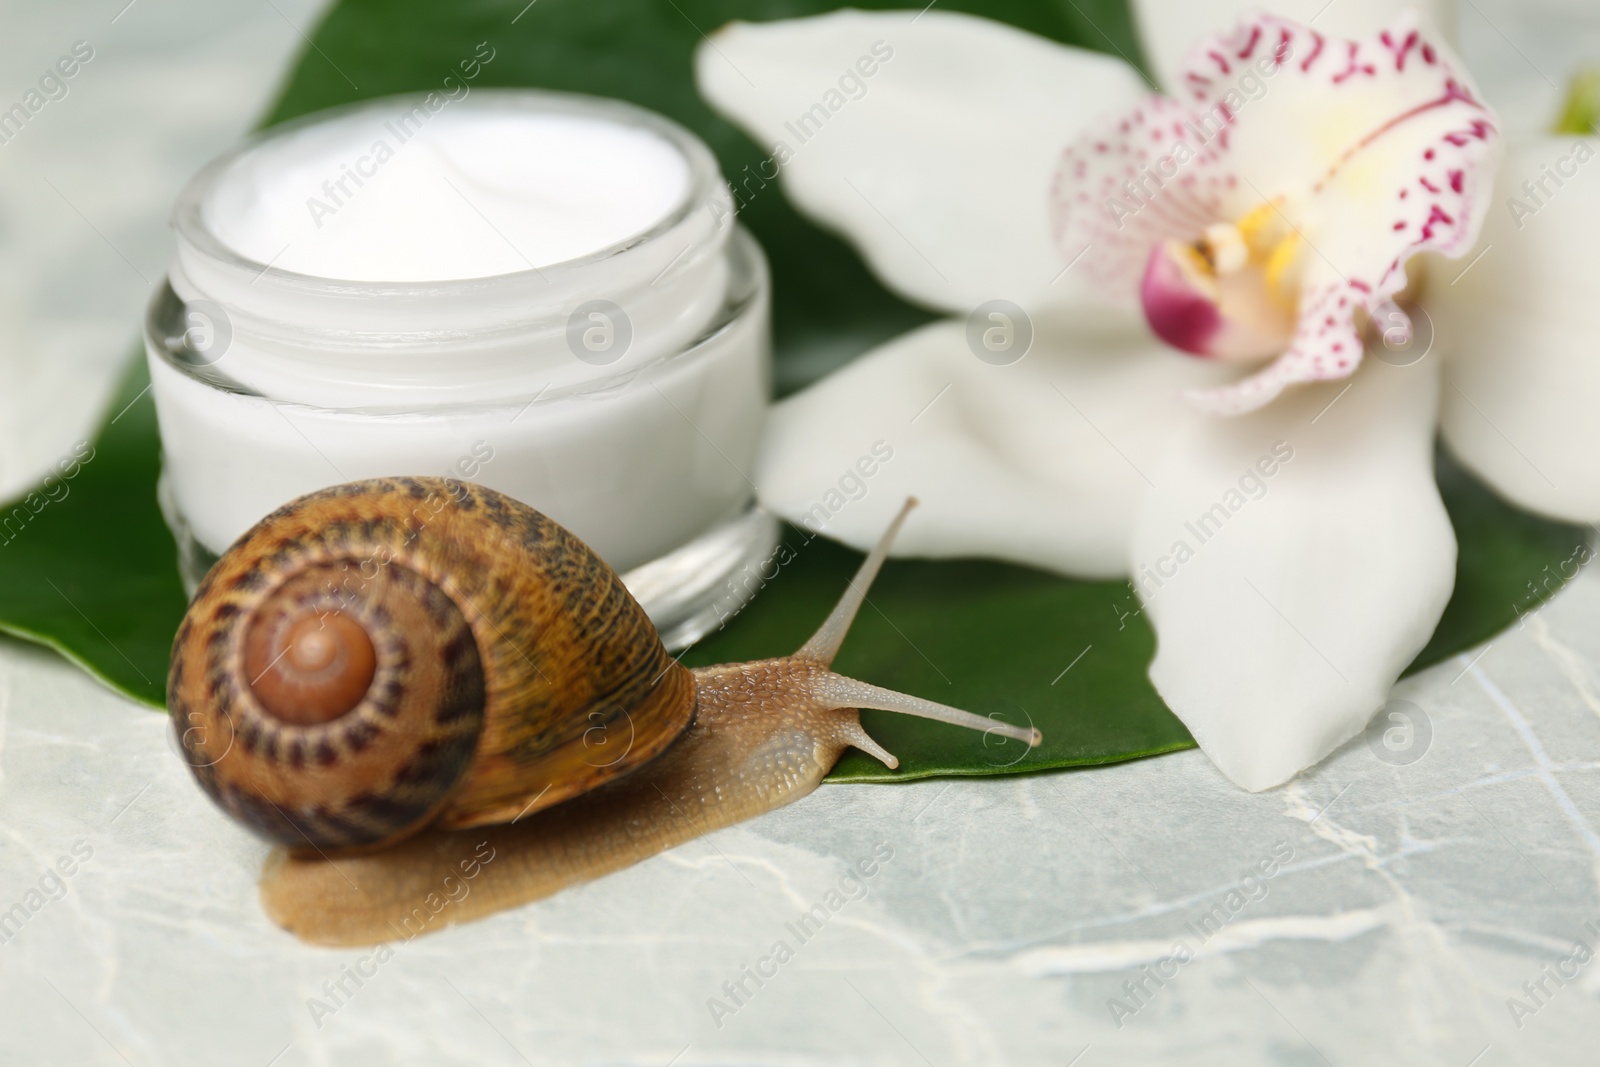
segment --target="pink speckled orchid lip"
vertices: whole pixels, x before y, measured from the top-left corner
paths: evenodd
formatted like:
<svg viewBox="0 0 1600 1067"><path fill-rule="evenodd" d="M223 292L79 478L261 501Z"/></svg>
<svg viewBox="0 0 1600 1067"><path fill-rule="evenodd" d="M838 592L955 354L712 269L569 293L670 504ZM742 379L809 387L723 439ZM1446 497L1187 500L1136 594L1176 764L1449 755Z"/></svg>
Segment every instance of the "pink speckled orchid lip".
<svg viewBox="0 0 1600 1067"><path fill-rule="evenodd" d="M1092 249L1094 279L1114 301L1138 299L1155 334L1179 349L1204 357L1272 361L1239 381L1190 394L1201 408L1236 414L1263 406L1290 384L1349 376L1362 358L1361 322L1407 286L1406 261L1422 251L1457 257L1472 247L1488 207L1498 149L1496 121L1447 49L1407 19L1367 40L1339 40L1283 18L1263 14L1195 47L1178 82L1185 99L1157 96L1085 133L1064 151L1053 188L1057 244L1069 258Z"/></svg>

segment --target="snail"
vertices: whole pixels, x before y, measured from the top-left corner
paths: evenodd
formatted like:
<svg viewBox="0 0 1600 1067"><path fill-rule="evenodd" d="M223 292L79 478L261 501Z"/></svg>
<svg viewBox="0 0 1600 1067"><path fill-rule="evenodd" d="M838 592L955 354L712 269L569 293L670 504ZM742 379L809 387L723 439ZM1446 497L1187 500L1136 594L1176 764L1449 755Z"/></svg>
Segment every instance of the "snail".
<svg viewBox="0 0 1600 1067"><path fill-rule="evenodd" d="M894 768L898 762L862 729L857 708L899 711L1038 744L1039 733L834 674L830 664L913 502L909 500L817 633L790 657L691 669L674 659L618 576L576 536L534 509L485 487L442 479L399 478L350 483L303 496L263 519L218 559L197 590L175 639L168 681L169 707L180 746L200 786L226 813L279 847L263 867L261 895L268 917L307 941L368 945L431 930L538 899L803 797L818 785L847 747L857 747Z"/></svg>

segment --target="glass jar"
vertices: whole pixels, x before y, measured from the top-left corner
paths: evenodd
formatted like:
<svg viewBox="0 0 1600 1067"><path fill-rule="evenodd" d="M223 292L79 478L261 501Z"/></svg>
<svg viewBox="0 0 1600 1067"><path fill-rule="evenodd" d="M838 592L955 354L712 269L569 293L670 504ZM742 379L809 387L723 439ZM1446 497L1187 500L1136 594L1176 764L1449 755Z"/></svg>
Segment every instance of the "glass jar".
<svg viewBox="0 0 1600 1067"><path fill-rule="evenodd" d="M618 102L547 92L478 90L451 106L456 122L474 121L472 109L613 123L655 134L683 156L689 177L681 201L647 229L578 258L508 273L433 282L350 281L299 273L241 254L222 239L242 173L256 179L285 139L375 129L422 108L420 97L394 98L318 114L268 131L209 165L184 189L173 214L178 245L166 284L159 287L146 318L146 347L163 448L162 502L191 589L218 554L265 514L301 494L334 484L379 476L427 475L477 481L536 507L577 534L624 577L671 647L683 647L737 609L755 584L738 579L777 544L777 521L756 507L750 474L770 388L769 279L759 247L734 221L729 193L709 150L694 135L656 114Z"/></svg>

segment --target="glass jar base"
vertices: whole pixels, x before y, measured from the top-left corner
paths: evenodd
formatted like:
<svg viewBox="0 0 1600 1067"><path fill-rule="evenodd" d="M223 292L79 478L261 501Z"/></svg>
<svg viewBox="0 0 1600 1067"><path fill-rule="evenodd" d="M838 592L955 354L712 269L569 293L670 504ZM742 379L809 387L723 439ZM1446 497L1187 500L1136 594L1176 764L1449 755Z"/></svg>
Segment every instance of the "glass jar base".
<svg viewBox="0 0 1600 1067"><path fill-rule="evenodd" d="M669 652L682 651L723 624L747 604L763 583L746 579L757 573L779 543L780 522L752 500L743 510L666 555L625 572L621 579L651 618ZM163 516L177 543L179 572L187 595L191 596L219 555L197 540L174 500L164 471L158 483L158 498Z"/></svg>
<svg viewBox="0 0 1600 1067"><path fill-rule="evenodd" d="M625 584L649 614L668 650L675 652L685 649L721 626L747 604L764 583L758 576L778 545L781 530L778 519L752 500L741 513L720 523L688 543L662 557L632 569L621 576Z"/></svg>

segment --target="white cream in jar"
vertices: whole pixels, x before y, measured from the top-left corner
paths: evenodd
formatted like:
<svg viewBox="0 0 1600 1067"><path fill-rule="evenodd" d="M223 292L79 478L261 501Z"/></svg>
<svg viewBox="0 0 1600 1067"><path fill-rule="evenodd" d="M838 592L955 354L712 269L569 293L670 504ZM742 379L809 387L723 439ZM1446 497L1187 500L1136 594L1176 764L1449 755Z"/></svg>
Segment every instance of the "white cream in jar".
<svg viewBox="0 0 1600 1067"><path fill-rule="evenodd" d="M436 475L479 481L537 507L590 543L626 580L672 644L685 643L715 624L755 586L741 576L772 548L776 523L754 507L749 472L764 413L769 374L767 274L757 245L733 224L731 200L710 153L691 133L652 113L616 102L545 92L476 90L461 99L399 97L316 115L269 132L209 165L183 192L173 215L178 250L147 317L147 350L163 445L163 505L182 546L189 580L262 516L301 493L341 482L386 475Z"/></svg>

